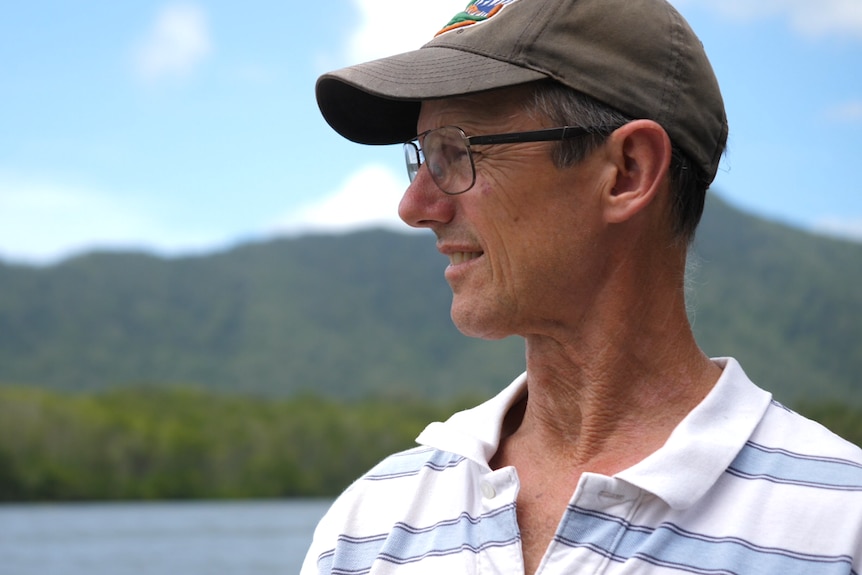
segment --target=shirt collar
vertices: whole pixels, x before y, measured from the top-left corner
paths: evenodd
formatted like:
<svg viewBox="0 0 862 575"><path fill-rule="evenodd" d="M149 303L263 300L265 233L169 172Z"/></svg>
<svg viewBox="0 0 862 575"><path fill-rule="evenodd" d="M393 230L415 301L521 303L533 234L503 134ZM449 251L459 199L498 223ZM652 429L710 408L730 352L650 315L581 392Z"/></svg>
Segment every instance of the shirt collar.
<svg viewBox="0 0 862 575"><path fill-rule="evenodd" d="M742 449L762 419L772 399L771 394L759 388L751 382L735 359L719 358L712 361L723 368L722 375L708 395L676 427L662 447L638 463L616 475L620 479L624 480L658 496L674 509L685 509L694 504L712 487Z"/></svg>
<svg viewBox="0 0 862 575"><path fill-rule="evenodd" d="M461 455L489 469L489 462L497 451L500 441L503 419L510 409L527 391L526 380L526 373L523 373L497 395L476 407L454 414L444 423L439 422L431 423L417 438L417 443Z"/></svg>
<svg viewBox="0 0 862 575"><path fill-rule="evenodd" d="M636 464L618 473L616 477L651 493L665 501L672 509L684 509L694 504L711 488L741 450L761 420L772 399L771 395L751 382L734 358L718 358L713 360L723 371L714 388L676 427L662 447ZM461 455L488 469L490 460L496 452L499 445L503 419L511 407L527 392L525 372L492 399L474 408L455 414L444 423L431 423L417 438L418 443Z"/></svg>

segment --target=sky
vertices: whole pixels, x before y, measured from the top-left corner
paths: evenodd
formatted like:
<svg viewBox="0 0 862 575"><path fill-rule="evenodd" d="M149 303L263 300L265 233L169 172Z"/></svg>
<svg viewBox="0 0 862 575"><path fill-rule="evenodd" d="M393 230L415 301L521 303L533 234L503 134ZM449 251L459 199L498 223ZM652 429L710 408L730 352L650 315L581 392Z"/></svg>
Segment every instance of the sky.
<svg viewBox="0 0 862 575"><path fill-rule="evenodd" d="M328 70L419 47L466 5L466 0L400 0L335 0L325 3L270 0L189 2L134 0L122 2L41 0L37 2L5 2L0 31L0 261L44 266L90 250L141 250L166 256L210 253L239 243L313 231L344 232L371 226L408 230L397 218L397 203L407 183L399 146L361 146L342 139L321 119L314 98L315 79ZM862 0L671 0L702 39L722 88L730 124L729 148L713 187L714 192L748 213L811 231L862 242Z"/></svg>

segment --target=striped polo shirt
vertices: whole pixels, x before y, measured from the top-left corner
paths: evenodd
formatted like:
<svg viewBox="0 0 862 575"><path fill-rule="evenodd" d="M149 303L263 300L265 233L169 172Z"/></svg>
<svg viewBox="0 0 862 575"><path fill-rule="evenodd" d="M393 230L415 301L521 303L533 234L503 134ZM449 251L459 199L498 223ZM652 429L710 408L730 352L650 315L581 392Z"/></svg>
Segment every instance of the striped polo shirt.
<svg viewBox="0 0 862 575"><path fill-rule="evenodd" d="M734 359L715 359L724 371L713 390L675 429L662 447L635 465L615 475L583 474L537 573L544 574L729 574L832 575L862 573L862 450L772 400L771 395L752 384ZM524 571L516 513L518 478L515 468L490 469L488 462L497 450L503 416L527 389L524 374L491 401L428 426L418 438L419 447L388 457L358 480L337 499L318 526L301 574L366 574L518 574Z"/></svg>

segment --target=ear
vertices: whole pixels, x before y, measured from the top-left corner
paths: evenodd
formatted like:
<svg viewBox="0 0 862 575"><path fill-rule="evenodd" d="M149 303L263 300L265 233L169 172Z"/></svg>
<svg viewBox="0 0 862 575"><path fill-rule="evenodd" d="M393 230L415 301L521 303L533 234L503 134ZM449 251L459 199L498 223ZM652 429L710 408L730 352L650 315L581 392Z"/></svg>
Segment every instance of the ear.
<svg viewBox="0 0 862 575"><path fill-rule="evenodd" d="M611 159L616 168L616 179L613 186L604 197L605 212L605 220L610 223L621 223L630 219L651 203L667 185L666 181L671 158L671 145L669 137L663 128L656 122L649 120L636 120L625 125L614 132L609 138Z"/></svg>

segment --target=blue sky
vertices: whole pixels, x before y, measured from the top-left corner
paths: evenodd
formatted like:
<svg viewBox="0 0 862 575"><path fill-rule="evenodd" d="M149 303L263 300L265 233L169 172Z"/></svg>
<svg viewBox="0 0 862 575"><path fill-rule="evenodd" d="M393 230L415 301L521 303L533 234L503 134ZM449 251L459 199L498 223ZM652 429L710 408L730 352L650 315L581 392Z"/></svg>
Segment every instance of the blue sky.
<svg viewBox="0 0 862 575"><path fill-rule="evenodd" d="M418 47L466 4L466 0L401 1L345 0L317 3L199 1L71 2L44 0L7 3L0 25L0 257L9 262L45 264L91 249L139 249L167 255L207 252L245 241L315 230L348 230L373 224L405 229L397 220L396 205L407 181L398 147L364 147L342 140L321 120L312 94L316 77L329 69ZM722 86L731 126L729 149L713 190L747 212L802 228L862 240L862 0L673 0L702 38Z"/></svg>

